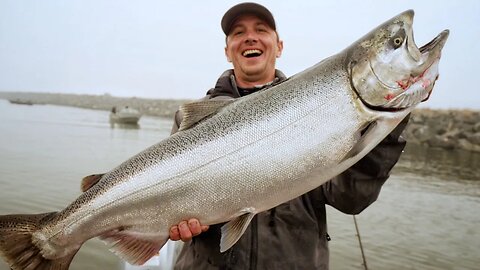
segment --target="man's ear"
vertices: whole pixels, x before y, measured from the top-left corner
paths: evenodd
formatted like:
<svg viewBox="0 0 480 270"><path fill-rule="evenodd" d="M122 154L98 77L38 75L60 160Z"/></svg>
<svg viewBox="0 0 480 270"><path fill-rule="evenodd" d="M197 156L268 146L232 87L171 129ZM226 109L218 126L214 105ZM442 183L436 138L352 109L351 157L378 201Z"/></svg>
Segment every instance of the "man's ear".
<svg viewBox="0 0 480 270"><path fill-rule="evenodd" d="M276 56L277 58L281 57L281 56L283 49L283 40L279 40L277 43L277 49Z"/></svg>
<svg viewBox="0 0 480 270"><path fill-rule="evenodd" d="M225 55L227 59L227 61L231 63L232 61L228 54L228 49L226 46L224 50L225 50Z"/></svg>

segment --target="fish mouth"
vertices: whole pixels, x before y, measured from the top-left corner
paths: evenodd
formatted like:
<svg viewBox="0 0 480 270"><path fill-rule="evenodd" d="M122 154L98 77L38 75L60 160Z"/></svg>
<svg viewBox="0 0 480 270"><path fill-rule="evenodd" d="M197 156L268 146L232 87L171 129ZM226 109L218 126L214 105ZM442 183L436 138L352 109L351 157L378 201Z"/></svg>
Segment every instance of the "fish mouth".
<svg viewBox="0 0 480 270"><path fill-rule="evenodd" d="M381 80L380 76L375 70L371 63L369 63L372 74L376 77L378 84L382 86L386 91L381 100L377 100L377 104L365 104L373 109L384 111L396 111L405 109L416 105L428 99L433 89L434 84L438 78L438 67L441 55L441 51L449 35L449 30L444 30L428 43L418 49L413 40L413 32L410 30L406 37L404 46L410 58L409 64L405 66L400 79L394 80L387 82Z"/></svg>
<svg viewBox="0 0 480 270"><path fill-rule="evenodd" d="M434 49L435 47L440 46L439 50L441 50L443 47L449 35L449 30L447 29L443 31L436 37L431 41L420 48L419 47L419 51L423 54Z"/></svg>
<svg viewBox="0 0 480 270"><path fill-rule="evenodd" d="M413 41L413 36L406 39L407 47L413 60L418 63L418 67L413 70L407 77L396 81L396 87L390 87L396 94L388 94L383 98L388 102L382 105L378 109L393 111L398 110L402 110L420 103L428 99L433 89L435 83L439 76L438 67L441 55L441 51L449 35L449 30L444 30L432 40L420 48L417 48Z"/></svg>
<svg viewBox="0 0 480 270"><path fill-rule="evenodd" d="M376 28L348 48L347 55L351 57L347 59L346 64L350 74L350 82L355 93L364 106L377 111L394 111L407 109L415 106L428 98L438 77L438 68L442 50L449 34L449 30L444 30L429 42L419 48L415 43L413 32L413 10L408 10L387 21Z"/></svg>

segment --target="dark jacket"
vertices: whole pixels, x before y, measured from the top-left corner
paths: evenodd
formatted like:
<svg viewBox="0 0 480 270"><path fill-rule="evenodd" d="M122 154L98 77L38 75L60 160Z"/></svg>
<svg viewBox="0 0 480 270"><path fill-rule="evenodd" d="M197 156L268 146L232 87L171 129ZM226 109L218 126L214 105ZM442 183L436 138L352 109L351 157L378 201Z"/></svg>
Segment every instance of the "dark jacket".
<svg viewBox="0 0 480 270"><path fill-rule="evenodd" d="M264 212L257 214L240 240L230 249L223 253L219 253L220 229L223 224L213 225L206 231L185 244L178 258L175 269L318 269L328 269L329 257L325 204L330 205L347 214L358 214L376 200L383 184L389 176L390 171L399 158L406 143L400 136L408 121L408 117L400 125L366 156L346 171L323 185L297 198ZM232 98L237 98L241 96L235 82L232 71L228 70L219 78L215 87L207 92L205 99ZM182 116L177 113L172 131L177 131ZM275 84L286 79L281 72L277 70Z"/></svg>

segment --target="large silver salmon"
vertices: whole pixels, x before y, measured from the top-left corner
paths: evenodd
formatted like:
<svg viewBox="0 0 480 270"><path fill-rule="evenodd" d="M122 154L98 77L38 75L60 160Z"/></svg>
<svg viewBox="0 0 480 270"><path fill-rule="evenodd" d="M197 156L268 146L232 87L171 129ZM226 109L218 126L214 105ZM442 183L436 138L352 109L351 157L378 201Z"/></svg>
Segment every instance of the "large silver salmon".
<svg viewBox="0 0 480 270"><path fill-rule="evenodd" d="M84 242L93 237L99 237L112 245L113 251L132 264L142 264L159 251L168 238L169 228L183 220L195 217L204 225L227 222L222 228L221 251L227 250L240 238L254 215L299 196L320 185L353 165L383 139L415 106L428 97L438 76L438 65L442 48L448 36L447 29L419 50L414 43L412 29L413 11L409 10L384 23L340 53L333 56L273 87L233 101L212 101L187 104L182 107L185 116L179 132L136 155L104 175L87 177L84 181L85 192L62 211L37 215L8 215L0 217L0 253L13 269L67 269L74 255Z"/></svg>

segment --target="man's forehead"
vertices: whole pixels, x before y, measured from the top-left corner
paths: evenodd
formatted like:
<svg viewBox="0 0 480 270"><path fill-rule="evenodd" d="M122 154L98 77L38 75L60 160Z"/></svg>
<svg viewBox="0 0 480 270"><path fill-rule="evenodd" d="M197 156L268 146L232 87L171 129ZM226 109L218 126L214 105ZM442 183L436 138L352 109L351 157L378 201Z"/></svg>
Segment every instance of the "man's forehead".
<svg viewBox="0 0 480 270"><path fill-rule="evenodd" d="M250 23L257 25L264 25L268 27L269 28L271 28L266 21L259 17L253 14L244 14L246 15L242 15L235 19L232 25L231 29L232 29L236 27L243 26Z"/></svg>

